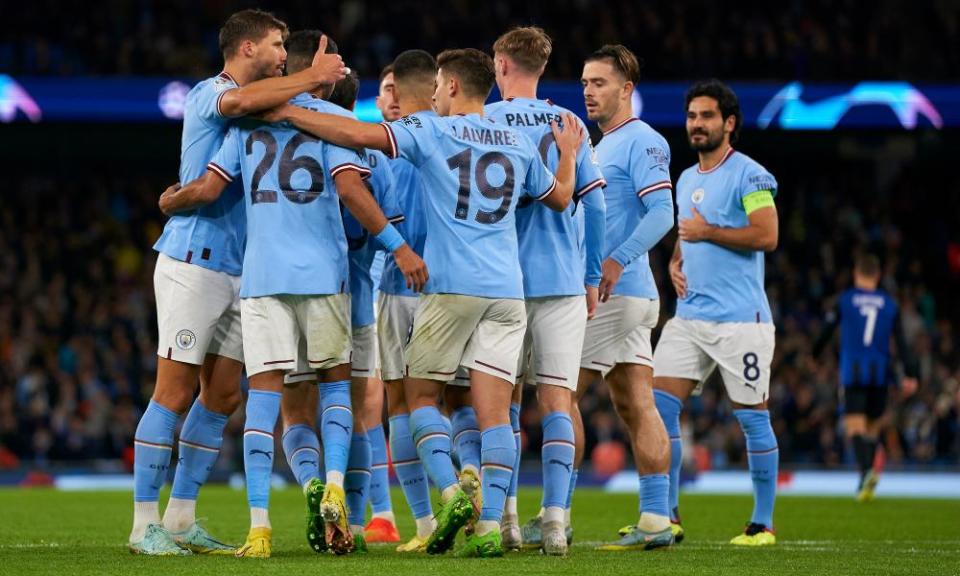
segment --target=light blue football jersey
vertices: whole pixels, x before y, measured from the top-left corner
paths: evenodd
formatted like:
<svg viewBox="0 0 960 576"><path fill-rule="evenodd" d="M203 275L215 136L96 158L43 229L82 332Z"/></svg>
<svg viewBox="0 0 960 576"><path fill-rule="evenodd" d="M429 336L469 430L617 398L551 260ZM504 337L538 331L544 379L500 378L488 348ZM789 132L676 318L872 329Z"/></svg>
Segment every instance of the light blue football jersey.
<svg viewBox="0 0 960 576"><path fill-rule="evenodd" d="M233 275L241 275L245 235L245 218L242 187L231 183L216 201L196 209L171 216L154 246L155 250L175 259ZM204 175L207 164L220 148L232 120L221 115L219 105L224 92L239 86L225 71L217 76L198 83L188 94L184 110L179 180L183 185Z"/></svg>
<svg viewBox="0 0 960 576"><path fill-rule="evenodd" d="M384 124L391 141L391 156L406 158L420 170L424 181L424 203L428 231L423 256L431 276L424 292L461 294L481 297L519 299L524 298L515 220L515 207L522 197L545 198L556 188L556 179L541 161L536 145L522 132L476 114L441 117L417 114Z"/></svg>
<svg viewBox="0 0 960 576"><path fill-rule="evenodd" d="M682 318L722 322L772 322L771 314L764 288L764 255L763 251L735 250L710 242L681 242L682 269L687 281L687 296L677 302L677 316ZM683 171L677 183L678 219L690 218L694 206L709 224L723 227L742 228L750 224L741 199L753 192L767 190L776 195L777 181L764 167L747 156L731 149L717 166L706 172L701 172L697 164Z"/></svg>
<svg viewBox="0 0 960 576"><path fill-rule="evenodd" d="M604 257L608 257L634 233L648 211L647 201L657 196L669 198L672 187L669 171L670 153L668 144L662 136L639 118L631 118L607 131L596 147L596 154L607 184L603 191L606 205L606 235ZM612 294L652 299L659 299L659 294L649 263L649 255L643 254L628 264Z"/></svg>
<svg viewBox="0 0 960 576"><path fill-rule="evenodd" d="M426 216L424 206L424 195L423 180L420 170L405 159L399 158L391 161L396 183L396 195L400 209L404 216L404 220L397 228L413 251L422 257L426 240ZM379 285L382 292L394 295L417 297L417 293L406 287L406 280L397 266L392 253L385 255L382 274ZM417 116L437 116L433 111L417 112Z"/></svg>
<svg viewBox="0 0 960 576"><path fill-rule="evenodd" d="M334 177L342 171L353 170L366 177L370 174L363 156L356 151L338 147L301 132L286 124L266 124L251 120L241 120L235 124L221 148L208 167L228 180L242 174L247 214L247 243L244 255L240 295L244 298L284 294L318 295L346 292L348 279L347 243ZM307 94L292 98L291 103L316 111L352 117L346 110Z"/></svg>
<svg viewBox="0 0 960 576"><path fill-rule="evenodd" d="M342 206L345 231L348 247L352 326L356 328L373 324L375 320L373 310L374 302L373 295L374 289L373 266L377 252L385 249L357 220L343 204ZM396 224L403 222L404 218L397 204L395 180L389 159L379 151L367 150L367 163L371 171L371 176L365 182L389 222Z"/></svg>
<svg viewBox="0 0 960 576"><path fill-rule="evenodd" d="M574 201L562 212L557 212L531 198L525 198L518 203L516 217L519 242L519 255L523 276L525 297L569 296L585 294L585 264L581 249L583 213L576 209L578 201L586 194L606 184L595 159L589 138L585 137L577 155ZM526 133L537 146L541 159L551 171L555 172L559 163L559 153L550 125L552 121L562 124L562 115L569 111L546 100L523 98L513 98L485 106L485 116ZM588 133L586 127L578 119L584 134Z"/></svg>

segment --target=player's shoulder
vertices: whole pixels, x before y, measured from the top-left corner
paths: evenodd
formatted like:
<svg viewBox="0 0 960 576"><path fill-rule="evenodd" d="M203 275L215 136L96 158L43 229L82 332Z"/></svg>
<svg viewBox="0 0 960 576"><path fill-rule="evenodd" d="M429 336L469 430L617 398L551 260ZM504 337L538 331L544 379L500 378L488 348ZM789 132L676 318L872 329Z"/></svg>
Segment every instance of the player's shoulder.
<svg viewBox="0 0 960 576"><path fill-rule="evenodd" d="M726 161L730 166L740 172L749 173L764 173L769 174L769 171L759 162L750 156L738 150L734 150L730 155Z"/></svg>
<svg viewBox="0 0 960 576"><path fill-rule="evenodd" d="M307 93L303 93L292 98L288 103L318 112L326 113L355 119L354 113L340 106Z"/></svg>
<svg viewBox="0 0 960 576"><path fill-rule="evenodd" d="M376 172L384 170L389 170L393 172L393 166L388 156L379 150L373 149L365 149L366 159L369 166L372 169Z"/></svg>
<svg viewBox="0 0 960 576"><path fill-rule="evenodd" d="M215 76L204 79L194 85L188 94L188 97L193 96L195 97L206 94L218 94L227 90L239 87L233 78L225 72L222 72Z"/></svg>

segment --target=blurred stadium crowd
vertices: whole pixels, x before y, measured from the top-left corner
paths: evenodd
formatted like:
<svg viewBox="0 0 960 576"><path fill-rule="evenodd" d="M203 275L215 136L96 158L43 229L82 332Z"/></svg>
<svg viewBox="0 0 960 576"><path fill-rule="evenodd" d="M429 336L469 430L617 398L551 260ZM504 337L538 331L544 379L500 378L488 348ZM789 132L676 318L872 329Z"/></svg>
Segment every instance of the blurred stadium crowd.
<svg viewBox="0 0 960 576"><path fill-rule="evenodd" d="M155 309L152 279L155 255L150 248L164 221L156 206L157 195L168 182L152 176L92 176L73 178L25 176L11 180L0 205L0 468L43 466L52 461L126 457L139 416L152 391L155 367ZM960 342L956 333L955 289L960 278L960 247L950 242L960 218L960 201L956 194L939 196L939 190L956 189L960 180L954 173L951 182L938 181L925 160L914 160L883 186L872 175L872 163L823 159L813 172L786 156L766 157L759 155L783 184L778 202L781 215L781 248L767 259L767 285L777 329L777 354L773 369L771 409L784 463L833 467L843 465L844 451L837 421L836 357L831 348L816 360L809 355L831 301L850 284L851 255L866 248L881 254L887 264L883 285L900 299L907 339L920 363L920 392L893 402L886 444L890 462L926 465L958 464L960 454ZM717 381L693 404L684 426L690 453L699 468L741 465L743 438ZM605 391L597 386L583 402L589 449L608 441L623 442L625 438ZM663 304L661 323L673 312L673 293L665 272L672 234L652 254ZM243 410L238 410L228 431L220 468L239 469L233 455L242 431ZM522 418L528 455L536 458L540 429L533 401L528 401ZM683 168L689 157L682 149L674 152L674 173ZM930 219L930 206L937 206L938 218Z"/></svg>
<svg viewBox="0 0 960 576"><path fill-rule="evenodd" d="M908 3L897 0L793 0L789 2L753 2L721 3L704 0L681 1L565 0L523 2L466 0L430 3L402 0L385 3L368 0L242 0L106 0L93 6L79 0L38 0L4 5L4 19L17 24L0 31L0 70L23 75L100 75L111 74L208 76L219 70L221 61L217 46L217 31L225 15L248 6L272 10L293 28L325 28L336 39L349 65L364 77L372 77L400 51L419 47L435 53L454 45L489 48L498 35L515 23L532 23L543 27L557 39L546 77L578 78L584 56L612 38L624 43L646 59L645 76L661 80L709 76L744 79L840 80L852 78L928 80L942 79L960 67L960 4L951 0L934 0Z"/></svg>

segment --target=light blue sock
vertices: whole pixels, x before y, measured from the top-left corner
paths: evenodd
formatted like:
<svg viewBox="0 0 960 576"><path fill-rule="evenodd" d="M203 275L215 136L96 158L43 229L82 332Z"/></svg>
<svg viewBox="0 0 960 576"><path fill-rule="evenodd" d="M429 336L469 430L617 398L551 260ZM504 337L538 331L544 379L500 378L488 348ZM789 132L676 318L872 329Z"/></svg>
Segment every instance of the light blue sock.
<svg viewBox="0 0 960 576"><path fill-rule="evenodd" d="M219 414L206 409L197 397L187 416L179 437L179 461L176 471L172 488L172 496L177 499L196 500L200 488L206 481L217 460L223 439L223 432L228 419L228 415Z"/></svg>
<svg viewBox="0 0 960 576"><path fill-rule="evenodd" d="M543 435L542 456L542 464L544 491L542 504L543 508L552 507L565 508L569 491L575 450L573 425L569 414L564 412L553 412L545 417L542 422Z"/></svg>
<svg viewBox="0 0 960 576"><path fill-rule="evenodd" d="M451 448L451 442L448 430L438 409L432 406L427 406L413 411L410 415L410 423L418 454L431 481L442 491L448 487L458 483L457 477L450 454Z"/></svg>
<svg viewBox="0 0 960 576"><path fill-rule="evenodd" d="M654 390L655 403L669 437L671 449L670 476L669 503L672 520L679 522L679 485L682 462L682 442L680 424L680 415L684 404L680 399L669 393L659 390Z"/></svg>
<svg viewBox="0 0 960 576"><path fill-rule="evenodd" d="M171 411L151 400L142 416L135 433L134 450L134 501L139 502L156 502L159 498L159 492L166 480L171 457L174 433L179 416L175 412Z"/></svg>
<svg viewBox="0 0 960 576"><path fill-rule="evenodd" d="M394 469L406 500L413 514L415 519L432 516L429 488L425 471L416 449L410 429L410 414L403 414L389 418L390 425L389 436Z"/></svg>
<svg viewBox="0 0 960 576"><path fill-rule="evenodd" d="M515 403L511 403L510 408L510 420L512 431L514 437L515 459L512 465L512 475L509 484L509 488L508 497L516 497L518 489L518 480L521 458L521 443L520 412L521 408L520 404Z"/></svg>
<svg viewBox="0 0 960 576"><path fill-rule="evenodd" d="M303 488L311 479L320 478L320 445L316 432L311 426L304 424L297 424L287 428L282 437L282 445L290 470L295 476L299 485Z"/></svg>
<svg viewBox="0 0 960 576"><path fill-rule="evenodd" d="M348 520L350 525L363 526L365 517L367 497L369 493L371 478L371 471L370 471L372 456L371 446L366 434L354 434L351 441L349 460L345 480L345 492L348 511Z"/></svg>
<svg viewBox="0 0 960 576"><path fill-rule="evenodd" d="M770 422L769 411L742 409L734 411L746 438L746 443L754 493L754 507L751 523L761 524L769 529L773 530L773 514L776 495L779 459L778 445Z"/></svg>
<svg viewBox="0 0 960 576"><path fill-rule="evenodd" d="M453 432L454 444L459 457L461 471L465 466L473 466L476 471L480 469L481 436L475 411L472 407L460 407L453 412L451 420Z"/></svg>
<svg viewBox="0 0 960 576"><path fill-rule="evenodd" d="M639 476L640 484L640 503L639 510L641 514L645 512L654 514L669 518L670 514L668 505L669 495L669 474L649 474Z"/></svg>
<svg viewBox="0 0 960 576"><path fill-rule="evenodd" d="M489 428L482 432L481 468L482 498L481 521L491 521L500 522L503 514L516 458L516 448L511 425L502 425Z"/></svg>
<svg viewBox="0 0 960 576"><path fill-rule="evenodd" d="M572 506L572 501L576 486L578 477L579 469L574 468L571 474L570 479L566 500L565 509L569 510Z"/></svg>
<svg viewBox="0 0 960 576"><path fill-rule="evenodd" d="M321 412L321 437L324 448L324 467L327 474L333 472L345 475L348 463L353 425L353 419L350 396L350 380L328 383L321 383L319 388Z"/></svg>
<svg viewBox="0 0 960 576"><path fill-rule="evenodd" d="M379 424L367 430L367 436L370 442L372 454L370 491L369 496L373 514L392 511L392 504L390 494L388 456L383 426Z"/></svg>
<svg viewBox="0 0 960 576"><path fill-rule="evenodd" d="M273 434L280 409L281 394L277 392L250 390L246 406L246 420L244 430L244 466L246 478L248 503L251 508L268 508L274 452L274 438Z"/></svg>

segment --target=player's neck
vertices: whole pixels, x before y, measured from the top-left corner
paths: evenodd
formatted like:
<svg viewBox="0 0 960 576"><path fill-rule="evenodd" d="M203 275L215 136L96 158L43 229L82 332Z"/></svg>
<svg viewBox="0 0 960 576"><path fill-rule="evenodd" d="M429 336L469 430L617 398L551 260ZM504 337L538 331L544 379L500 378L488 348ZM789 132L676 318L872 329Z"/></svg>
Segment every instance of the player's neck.
<svg viewBox="0 0 960 576"><path fill-rule="evenodd" d="M508 100L512 98L520 98L537 99L538 77L527 77L517 76L508 82L505 81L501 92L502 100Z"/></svg>
<svg viewBox="0 0 960 576"><path fill-rule="evenodd" d="M400 112L401 116L407 116L409 115L427 111L433 111L432 100L428 98L429 99L423 99L411 100L407 105L405 99L400 101Z"/></svg>
<svg viewBox="0 0 960 576"><path fill-rule="evenodd" d="M872 292L877 290L878 284L877 282L856 278L855 277L854 282L855 288L866 291Z"/></svg>
<svg viewBox="0 0 960 576"><path fill-rule="evenodd" d="M450 116L460 115L477 114L483 117L484 105L484 101L477 99L455 99L451 101L450 112Z"/></svg>
<svg viewBox="0 0 960 576"><path fill-rule="evenodd" d="M599 129L604 133L608 132L611 129L620 125L632 117L633 117L632 106L623 106L617 110L618 111L605 121L598 122Z"/></svg>
<svg viewBox="0 0 960 576"><path fill-rule="evenodd" d="M699 160L699 168L701 172L706 172L713 169L724 159L731 147L730 143L725 141L723 144L712 150L698 152Z"/></svg>
<svg viewBox="0 0 960 576"><path fill-rule="evenodd" d="M256 80L251 70L235 59L232 59L225 62L223 69L239 86L244 86Z"/></svg>

